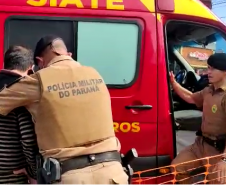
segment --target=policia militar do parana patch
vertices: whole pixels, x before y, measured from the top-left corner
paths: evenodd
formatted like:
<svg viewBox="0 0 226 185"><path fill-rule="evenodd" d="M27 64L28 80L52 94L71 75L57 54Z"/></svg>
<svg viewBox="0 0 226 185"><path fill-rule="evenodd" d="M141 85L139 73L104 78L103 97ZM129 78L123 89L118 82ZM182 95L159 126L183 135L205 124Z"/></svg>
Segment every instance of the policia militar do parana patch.
<svg viewBox="0 0 226 185"><path fill-rule="evenodd" d="M104 80L100 79L89 79L87 80L80 80L76 82L72 81L73 82L63 82L47 86L47 91L50 92L58 92L59 94L59 98L65 98L67 97L81 95L95 92L100 91L98 85L102 84Z"/></svg>

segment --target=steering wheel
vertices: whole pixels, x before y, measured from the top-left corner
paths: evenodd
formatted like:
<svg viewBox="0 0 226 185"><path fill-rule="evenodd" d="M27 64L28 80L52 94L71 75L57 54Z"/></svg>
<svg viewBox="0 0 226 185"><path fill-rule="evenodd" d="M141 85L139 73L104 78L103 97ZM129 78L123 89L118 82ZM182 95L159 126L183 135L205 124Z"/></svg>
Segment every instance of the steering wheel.
<svg viewBox="0 0 226 185"><path fill-rule="evenodd" d="M181 85L185 84L187 76L187 72L184 68L183 70L180 70L175 76L175 80Z"/></svg>

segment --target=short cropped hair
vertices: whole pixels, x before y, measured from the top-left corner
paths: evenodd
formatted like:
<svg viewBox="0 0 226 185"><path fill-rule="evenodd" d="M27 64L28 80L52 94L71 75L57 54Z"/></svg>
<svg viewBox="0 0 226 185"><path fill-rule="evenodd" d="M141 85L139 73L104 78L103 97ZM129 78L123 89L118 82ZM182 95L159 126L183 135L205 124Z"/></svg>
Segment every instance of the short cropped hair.
<svg viewBox="0 0 226 185"><path fill-rule="evenodd" d="M226 54L224 53L216 53L212 54L209 58L208 57L207 64L210 66L221 71L226 71Z"/></svg>
<svg viewBox="0 0 226 185"><path fill-rule="evenodd" d="M24 72L30 68L34 63L33 58L33 53L30 49L20 46L13 45L15 46L10 46L8 50L6 52L4 56L4 69L12 70L16 70Z"/></svg>

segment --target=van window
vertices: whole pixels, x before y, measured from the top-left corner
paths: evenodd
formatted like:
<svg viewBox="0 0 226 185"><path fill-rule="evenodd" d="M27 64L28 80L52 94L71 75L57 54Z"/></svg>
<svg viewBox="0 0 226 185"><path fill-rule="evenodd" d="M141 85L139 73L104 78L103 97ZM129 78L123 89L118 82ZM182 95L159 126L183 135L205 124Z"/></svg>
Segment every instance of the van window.
<svg viewBox="0 0 226 185"><path fill-rule="evenodd" d="M74 49L74 43L73 22L71 21L61 20L55 21L55 20L23 19L8 19L6 23L6 31L5 46L6 44L5 51L9 46L14 45L23 45L30 48L34 50L36 44L39 39L45 35L54 34L52 35L57 35L64 39L69 51L73 51Z"/></svg>
<svg viewBox="0 0 226 185"><path fill-rule="evenodd" d="M68 49L73 54L73 58L81 63L81 64L94 67L102 76L106 84L115 86L116 85L122 86L130 84L135 78L137 67L138 51L140 48L138 40L139 34L139 28L137 24L126 22L116 22L105 20L103 22L95 20L94 22L89 21L67 20L62 19L58 20L54 18L48 19L45 17L41 18L33 17L19 18L10 18L6 21L5 46L5 50L11 45L22 45L30 48L34 50L38 40L45 35L52 34L57 35L64 39Z"/></svg>
<svg viewBox="0 0 226 185"><path fill-rule="evenodd" d="M111 23L95 22L78 22L78 39L77 60L83 64L83 65L92 66L101 74L107 84L118 85L123 85L131 83L133 81L136 71L138 39L138 26L134 24Z"/></svg>

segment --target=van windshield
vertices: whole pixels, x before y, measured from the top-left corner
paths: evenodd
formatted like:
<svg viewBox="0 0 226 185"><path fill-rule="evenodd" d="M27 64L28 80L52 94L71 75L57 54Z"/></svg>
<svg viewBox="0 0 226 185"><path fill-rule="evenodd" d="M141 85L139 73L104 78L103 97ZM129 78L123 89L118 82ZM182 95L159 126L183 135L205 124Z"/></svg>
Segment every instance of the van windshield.
<svg viewBox="0 0 226 185"><path fill-rule="evenodd" d="M195 71L198 75L206 74L207 68L207 60L209 56L216 52L221 52L226 53L226 40L224 36L217 30L213 28L197 24L192 23L190 24L173 21L168 23L167 28L168 45L171 47L176 49L183 59L187 61L187 62Z"/></svg>

